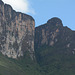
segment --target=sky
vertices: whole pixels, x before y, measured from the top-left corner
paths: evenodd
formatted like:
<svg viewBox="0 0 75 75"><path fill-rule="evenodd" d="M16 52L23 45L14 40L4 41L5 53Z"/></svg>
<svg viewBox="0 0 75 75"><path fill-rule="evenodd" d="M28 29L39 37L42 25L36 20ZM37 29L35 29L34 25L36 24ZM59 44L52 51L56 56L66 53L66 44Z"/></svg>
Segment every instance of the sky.
<svg viewBox="0 0 75 75"><path fill-rule="evenodd" d="M50 19L53 17L57 17L61 19L64 26L68 26L70 29L75 30L75 0L1 0L5 2L4 3L10 4L13 8L14 9L17 11L25 13L31 15L35 20L35 27L41 25L45 23Z"/></svg>

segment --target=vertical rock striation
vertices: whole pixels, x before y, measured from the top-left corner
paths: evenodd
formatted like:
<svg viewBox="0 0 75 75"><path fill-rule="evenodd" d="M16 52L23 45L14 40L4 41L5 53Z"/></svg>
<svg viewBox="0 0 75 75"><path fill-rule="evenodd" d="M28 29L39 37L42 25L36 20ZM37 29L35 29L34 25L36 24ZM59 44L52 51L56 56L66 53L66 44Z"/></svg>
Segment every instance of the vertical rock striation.
<svg viewBox="0 0 75 75"><path fill-rule="evenodd" d="M9 57L13 58L17 58L23 56L24 56L25 52L27 51L29 52L32 59L33 59L34 53L34 36L35 24L34 20L31 16L18 12L14 11L10 5L5 4L0 0L0 51L3 55L7 55Z"/></svg>
<svg viewBox="0 0 75 75"><path fill-rule="evenodd" d="M52 19L48 20L46 24L40 26L35 28L35 47L38 47L39 49L39 47L44 45L53 46L58 40L58 38L57 38L60 33L62 33L63 27L62 21L58 18L54 17L55 18L50 18Z"/></svg>
<svg viewBox="0 0 75 75"><path fill-rule="evenodd" d="M75 54L75 38L74 40L75 36L75 31L73 31L67 27L64 27L61 20L59 18L55 17L53 18L51 18L51 19L46 22L48 23L45 23L45 24L35 28L35 50L44 46L53 47L55 47L63 49L63 53L70 54ZM59 53L61 51L60 49Z"/></svg>

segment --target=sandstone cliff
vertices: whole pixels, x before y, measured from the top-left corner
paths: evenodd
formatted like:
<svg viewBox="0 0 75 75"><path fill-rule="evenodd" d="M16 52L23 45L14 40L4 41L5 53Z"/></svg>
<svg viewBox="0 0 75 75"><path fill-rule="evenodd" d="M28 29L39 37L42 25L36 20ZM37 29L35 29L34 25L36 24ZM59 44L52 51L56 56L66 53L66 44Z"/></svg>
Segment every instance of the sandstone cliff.
<svg viewBox="0 0 75 75"><path fill-rule="evenodd" d="M46 24L39 26L35 28L35 49L39 48L43 46L55 47L59 48L59 47L64 48L63 52L64 50L64 54L65 52L69 54L75 54L75 38L74 40L75 36L75 31L73 31L67 27L64 27L61 20L59 18L55 17L53 18L52 18L49 20L48 20ZM66 51L65 49L66 47Z"/></svg>
<svg viewBox="0 0 75 75"><path fill-rule="evenodd" d="M9 57L13 58L17 58L23 56L24 56L24 55L27 50L30 54L30 56L33 60L34 52L34 36L35 24L34 20L31 16L24 14L20 12L17 12L14 10L13 9L10 5L5 4L0 0L0 51L3 55L7 55Z"/></svg>
<svg viewBox="0 0 75 75"><path fill-rule="evenodd" d="M44 24L35 28L35 53L37 60L37 61L42 68L46 75L70 75L75 74L75 70L74 72L75 66L74 67L75 63L75 31L73 31L67 27L64 27L61 20L58 18L55 17L51 19L47 21L48 22Z"/></svg>
<svg viewBox="0 0 75 75"><path fill-rule="evenodd" d="M57 43L58 39L56 37L58 36L61 31L62 33L63 26L62 21L58 18L54 17L56 18L53 18L47 21L47 23L38 27L36 27L35 32L35 45L36 43L38 48L39 47L43 45L53 46L56 41ZM39 36L38 37L38 35L39 35Z"/></svg>

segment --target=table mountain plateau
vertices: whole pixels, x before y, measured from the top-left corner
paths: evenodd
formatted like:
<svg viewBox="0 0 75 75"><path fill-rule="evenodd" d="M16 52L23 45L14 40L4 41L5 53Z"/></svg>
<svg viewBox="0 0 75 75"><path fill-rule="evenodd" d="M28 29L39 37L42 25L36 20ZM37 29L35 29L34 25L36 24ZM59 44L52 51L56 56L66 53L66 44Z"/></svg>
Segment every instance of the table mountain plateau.
<svg viewBox="0 0 75 75"><path fill-rule="evenodd" d="M62 20L56 17L54 17L48 20L47 23L44 24L37 27L35 27L35 21L31 16L20 12L16 12L10 5L6 4L1 0L0 1L0 75L75 75L75 31L73 31L69 28L67 26L63 26Z"/></svg>

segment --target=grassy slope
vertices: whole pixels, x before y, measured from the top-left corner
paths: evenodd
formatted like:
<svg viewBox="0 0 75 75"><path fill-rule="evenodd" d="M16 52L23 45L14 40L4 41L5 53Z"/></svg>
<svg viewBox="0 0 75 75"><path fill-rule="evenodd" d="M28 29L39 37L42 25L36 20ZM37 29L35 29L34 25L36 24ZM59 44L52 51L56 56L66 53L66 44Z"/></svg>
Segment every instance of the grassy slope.
<svg viewBox="0 0 75 75"><path fill-rule="evenodd" d="M42 47L37 50L36 51L37 62L39 63L43 70L46 74L47 75L75 75L75 55L71 54L73 55L69 54L66 54L65 50L67 49L63 48L60 47L58 48L56 47L49 47L45 46L43 47Z"/></svg>
<svg viewBox="0 0 75 75"><path fill-rule="evenodd" d="M38 65L36 62L36 61L33 61L29 58L31 57L26 56L23 58L15 60L8 58L7 57L2 55L1 53L0 56L0 75L75 75L75 55L71 55L67 54L64 53L65 49L65 48L50 47L45 46L43 47L42 47L35 51L38 51L36 52L37 62L39 63L40 67ZM41 66L42 70L40 68Z"/></svg>
<svg viewBox="0 0 75 75"><path fill-rule="evenodd" d="M31 59L27 57L28 58L23 58L16 60L10 59L5 56L4 57L1 53L0 56L0 75L41 75L40 71L42 71L38 68L40 67L38 66L36 62L35 64L35 60L34 62L32 61L31 60Z"/></svg>

